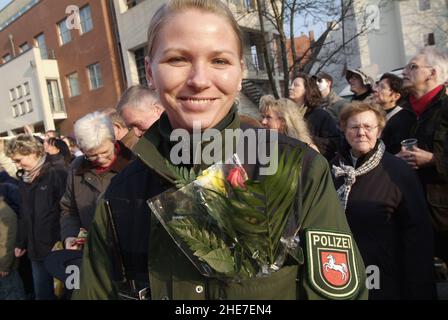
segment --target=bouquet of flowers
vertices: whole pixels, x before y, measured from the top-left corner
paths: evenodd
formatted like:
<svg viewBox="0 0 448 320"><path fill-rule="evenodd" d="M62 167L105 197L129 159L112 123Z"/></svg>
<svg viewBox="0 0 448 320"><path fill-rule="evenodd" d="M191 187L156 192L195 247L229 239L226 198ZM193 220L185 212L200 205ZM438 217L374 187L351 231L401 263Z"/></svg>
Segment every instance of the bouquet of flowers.
<svg viewBox="0 0 448 320"><path fill-rule="evenodd" d="M288 254L299 262L303 262L303 256L299 245L297 216L294 212L301 169L302 151L294 148L287 157L283 153L280 158L276 175L264 176L261 181L249 180L245 171L236 155L227 161L213 165L197 176L192 169L180 168L168 163L167 165L176 177L176 187L148 200L148 204L157 218L181 250L204 276L241 279L267 275L280 269Z"/></svg>

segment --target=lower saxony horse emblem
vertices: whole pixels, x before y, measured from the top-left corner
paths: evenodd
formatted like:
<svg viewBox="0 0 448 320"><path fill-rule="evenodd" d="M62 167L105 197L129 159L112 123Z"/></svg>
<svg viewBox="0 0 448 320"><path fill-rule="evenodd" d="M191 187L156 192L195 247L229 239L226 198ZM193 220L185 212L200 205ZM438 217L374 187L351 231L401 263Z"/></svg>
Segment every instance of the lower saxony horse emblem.
<svg viewBox="0 0 448 320"><path fill-rule="evenodd" d="M349 234L324 230L311 230L309 229L305 231L306 235L306 254L309 266L308 275L310 282L315 289L329 298L334 299L346 299L355 295L358 291L360 284L358 272L358 266L355 257L352 236Z"/></svg>

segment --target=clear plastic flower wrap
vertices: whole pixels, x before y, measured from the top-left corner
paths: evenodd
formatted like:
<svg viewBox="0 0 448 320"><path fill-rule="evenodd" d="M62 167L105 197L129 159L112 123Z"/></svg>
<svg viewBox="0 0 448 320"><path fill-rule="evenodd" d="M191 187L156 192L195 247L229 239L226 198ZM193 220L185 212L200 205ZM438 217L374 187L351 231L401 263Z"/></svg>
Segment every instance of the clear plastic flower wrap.
<svg viewBox="0 0 448 320"><path fill-rule="evenodd" d="M282 267L288 254L301 263L302 259L298 235L299 228L296 214L294 212L301 168L302 152L291 152L287 158L283 153L276 174L264 177L259 181L249 180L236 155L224 163L219 163L210 167L179 189L173 188L147 201L149 207L177 245L199 271L203 275L207 277L228 278L237 280L269 275Z"/></svg>

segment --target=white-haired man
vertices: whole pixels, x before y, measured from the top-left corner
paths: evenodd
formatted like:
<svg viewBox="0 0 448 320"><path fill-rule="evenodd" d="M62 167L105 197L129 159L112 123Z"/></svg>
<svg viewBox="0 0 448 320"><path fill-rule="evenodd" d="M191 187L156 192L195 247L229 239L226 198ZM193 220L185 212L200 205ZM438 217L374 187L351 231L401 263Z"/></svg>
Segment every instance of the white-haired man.
<svg viewBox="0 0 448 320"><path fill-rule="evenodd" d="M140 138L144 133L153 123L157 121L164 110L159 101L154 91L140 85L135 85L128 88L121 97L117 105L117 110L124 120L128 128L132 129L136 136Z"/></svg>
<svg viewBox="0 0 448 320"><path fill-rule="evenodd" d="M81 228L88 230L94 215L98 196L104 192L108 186L112 178L123 169L132 160L133 156L132 152L120 141L116 141L112 122L108 116L99 112L95 112L86 115L74 123L74 132L79 147L84 154L84 156L77 157L72 164L68 176L66 190L60 202L62 210L61 217L61 237L67 249L77 249L76 238Z"/></svg>
<svg viewBox="0 0 448 320"><path fill-rule="evenodd" d="M428 203L430 207L436 235L436 256L448 262L448 136L448 98L443 84L448 75L448 60L446 55L433 48L427 47L414 56L405 67L403 73L403 87L409 90L408 106L416 113L418 121L412 130L410 138L418 138L418 146L410 150L403 149L398 155L406 161L416 170L425 189Z"/></svg>

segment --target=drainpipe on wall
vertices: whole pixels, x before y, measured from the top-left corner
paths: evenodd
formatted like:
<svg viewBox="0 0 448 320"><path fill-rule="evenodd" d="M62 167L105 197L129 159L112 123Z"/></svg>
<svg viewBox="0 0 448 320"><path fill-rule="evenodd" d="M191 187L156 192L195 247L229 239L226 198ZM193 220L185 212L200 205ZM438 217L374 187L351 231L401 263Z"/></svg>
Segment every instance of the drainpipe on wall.
<svg viewBox="0 0 448 320"><path fill-rule="evenodd" d="M9 34L9 40L11 48L12 56L15 57L16 55L15 49L14 45L13 36L12 34Z"/></svg>
<svg viewBox="0 0 448 320"><path fill-rule="evenodd" d="M124 88L123 87L124 91L128 86L125 70L124 59L123 60L122 48L119 33L117 20L115 7L113 1L114 0L109 0L109 3L111 12L112 24L113 32L118 48L118 53L120 64L120 70L123 82Z"/></svg>

